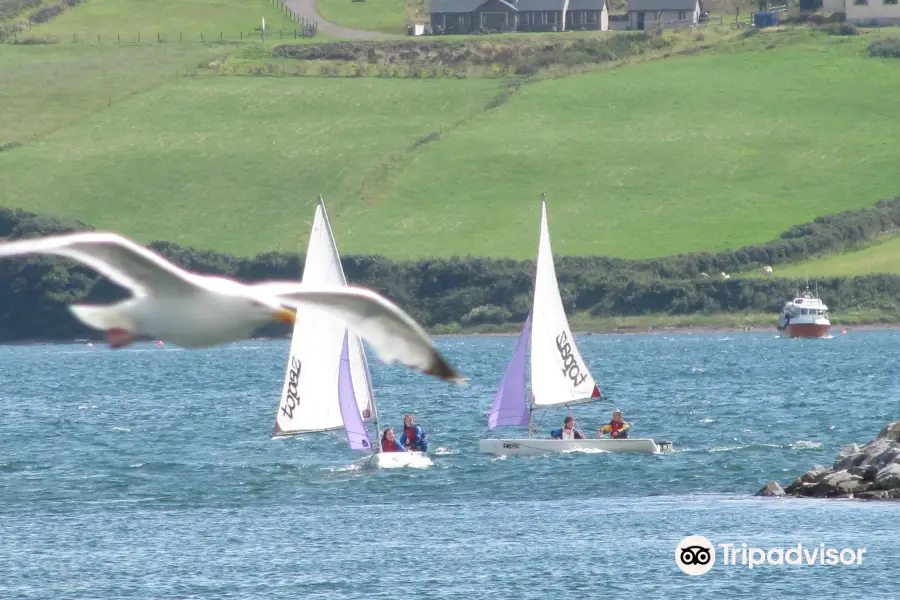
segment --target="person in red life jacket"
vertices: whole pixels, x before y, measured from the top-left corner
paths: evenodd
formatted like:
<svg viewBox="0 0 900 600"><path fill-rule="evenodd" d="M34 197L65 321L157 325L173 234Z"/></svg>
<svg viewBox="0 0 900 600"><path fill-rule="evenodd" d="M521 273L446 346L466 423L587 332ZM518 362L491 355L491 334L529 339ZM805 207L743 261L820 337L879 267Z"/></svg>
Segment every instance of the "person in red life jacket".
<svg viewBox="0 0 900 600"><path fill-rule="evenodd" d="M597 430L597 438L601 437L605 433L609 433L611 438L616 439L624 439L628 438L628 432L630 425L623 420L623 416L621 411L617 409L613 412L612 419L609 424L603 426Z"/></svg>
<svg viewBox="0 0 900 600"><path fill-rule="evenodd" d="M404 416L404 431L400 438L401 445L412 451L427 452L427 435L422 427L415 424L414 416L411 413Z"/></svg>
<svg viewBox="0 0 900 600"><path fill-rule="evenodd" d="M388 427L384 430L381 442L381 447L383 452L403 452L407 451L395 438L394 430L392 427Z"/></svg>

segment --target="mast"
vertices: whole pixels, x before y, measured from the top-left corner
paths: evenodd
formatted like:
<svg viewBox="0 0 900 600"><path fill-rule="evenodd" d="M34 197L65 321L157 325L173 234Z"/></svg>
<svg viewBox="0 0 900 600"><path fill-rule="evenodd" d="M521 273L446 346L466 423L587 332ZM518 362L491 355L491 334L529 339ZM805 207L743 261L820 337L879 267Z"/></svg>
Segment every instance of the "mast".
<svg viewBox="0 0 900 600"><path fill-rule="evenodd" d="M533 426L534 398L533 387L531 384L529 387L530 398L528 400L529 412L528 435L528 439L532 438ZM541 240L539 234L539 245L535 263L535 270L533 278L533 291L532 312L534 307L534 296L536 292L537 276L537 272L540 254L540 248ZM544 192L541 193L542 213L546 201ZM531 350L531 341L533 337L533 330L529 337L528 349ZM529 378L534 374L529 367Z"/></svg>
<svg viewBox="0 0 900 600"><path fill-rule="evenodd" d="M367 375L366 380L366 386L371 404L375 429L376 447L376 453L382 452L380 441L380 430L377 410L375 398L371 385L371 380L368 374L370 373L366 354L361 340L355 335L359 349L364 369ZM325 208L323 196L320 194L318 197L318 203L321 208L328 230L333 232L327 212ZM342 279L346 282L346 277L343 268L342 261L338 260L338 265ZM332 233L331 238L331 242L336 256L340 256L336 246L336 242Z"/></svg>

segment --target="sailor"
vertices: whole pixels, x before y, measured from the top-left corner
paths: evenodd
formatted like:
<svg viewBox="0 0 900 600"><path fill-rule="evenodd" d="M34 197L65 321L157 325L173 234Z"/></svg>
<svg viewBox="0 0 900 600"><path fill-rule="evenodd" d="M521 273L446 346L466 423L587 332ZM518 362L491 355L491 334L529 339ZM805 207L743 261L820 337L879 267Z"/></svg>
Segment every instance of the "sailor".
<svg viewBox="0 0 900 600"><path fill-rule="evenodd" d="M396 441L393 427L388 427L384 430L381 442L381 447L383 452L403 452L407 451L400 443Z"/></svg>
<svg viewBox="0 0 900 600"><path fill-rule="evenodd" d="M415 424L414 416L411 413L404 416L404 430L399 442L403 447L412 451L427 452L427 435L422 427Z"/></svg>
<svg viewBox="0 0 900 600"><path fill-rule="evenodd" d="M555 439L568 440L584 439L584 435L572 416L568 416L564 421L564 424L562 428L557 430L551 431L551 437Z"/></svg>
<svg viewBox="0 0 900 600"><path fill-rule="evenodd" d="M609 424L603 426L597 429L596 435L599 439L605 433L609 433L611 438L616 439L624 439L628 437L629 424L623 420L622 410L616 409L612 415L612 419Z"/></svg>

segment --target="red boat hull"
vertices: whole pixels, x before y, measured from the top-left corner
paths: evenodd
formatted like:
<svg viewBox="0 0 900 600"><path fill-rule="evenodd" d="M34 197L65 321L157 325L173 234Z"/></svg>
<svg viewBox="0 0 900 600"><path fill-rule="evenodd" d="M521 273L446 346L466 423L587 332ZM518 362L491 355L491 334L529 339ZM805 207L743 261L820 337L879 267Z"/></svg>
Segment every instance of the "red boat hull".
<svg viewBox="0 0 900 600"><path fill-rule="evenodd" d="M788 337L793 338L821 338L829 336L830 325L812 324L790 324L787 328Z"/></svg>

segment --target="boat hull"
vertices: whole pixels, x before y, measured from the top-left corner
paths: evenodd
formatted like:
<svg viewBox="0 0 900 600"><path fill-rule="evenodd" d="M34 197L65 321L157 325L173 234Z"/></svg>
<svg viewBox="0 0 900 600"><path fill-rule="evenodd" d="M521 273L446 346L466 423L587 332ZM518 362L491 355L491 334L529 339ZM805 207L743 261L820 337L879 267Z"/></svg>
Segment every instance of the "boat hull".
<svg viewBox="0 0 900 600"><path fill-rule="evenodd" d="M370 470L381 469L410 467L415 468L425 468L434 464L427 454L422 452L380 452L352 462L357 468Z"/></svg>
<svg viewBox="0 0 900 600"><path fill-rule="evenodd" d="M792 324L787 325L787 333L789 338L823 338L829 336L830 324L805 323Z"/></svg>
<svg viewBox="0 0 900 600"><path fill-rule="evenodd" d="M484 453L507 456L531 456L562 452L583 451L601 451L615 453L638 453L653 454L671 451L672 447L671 443L638 438L619 439L601 438L597 439L569 440L522 438L518 439L480 439L479 450Z"/></svg>

